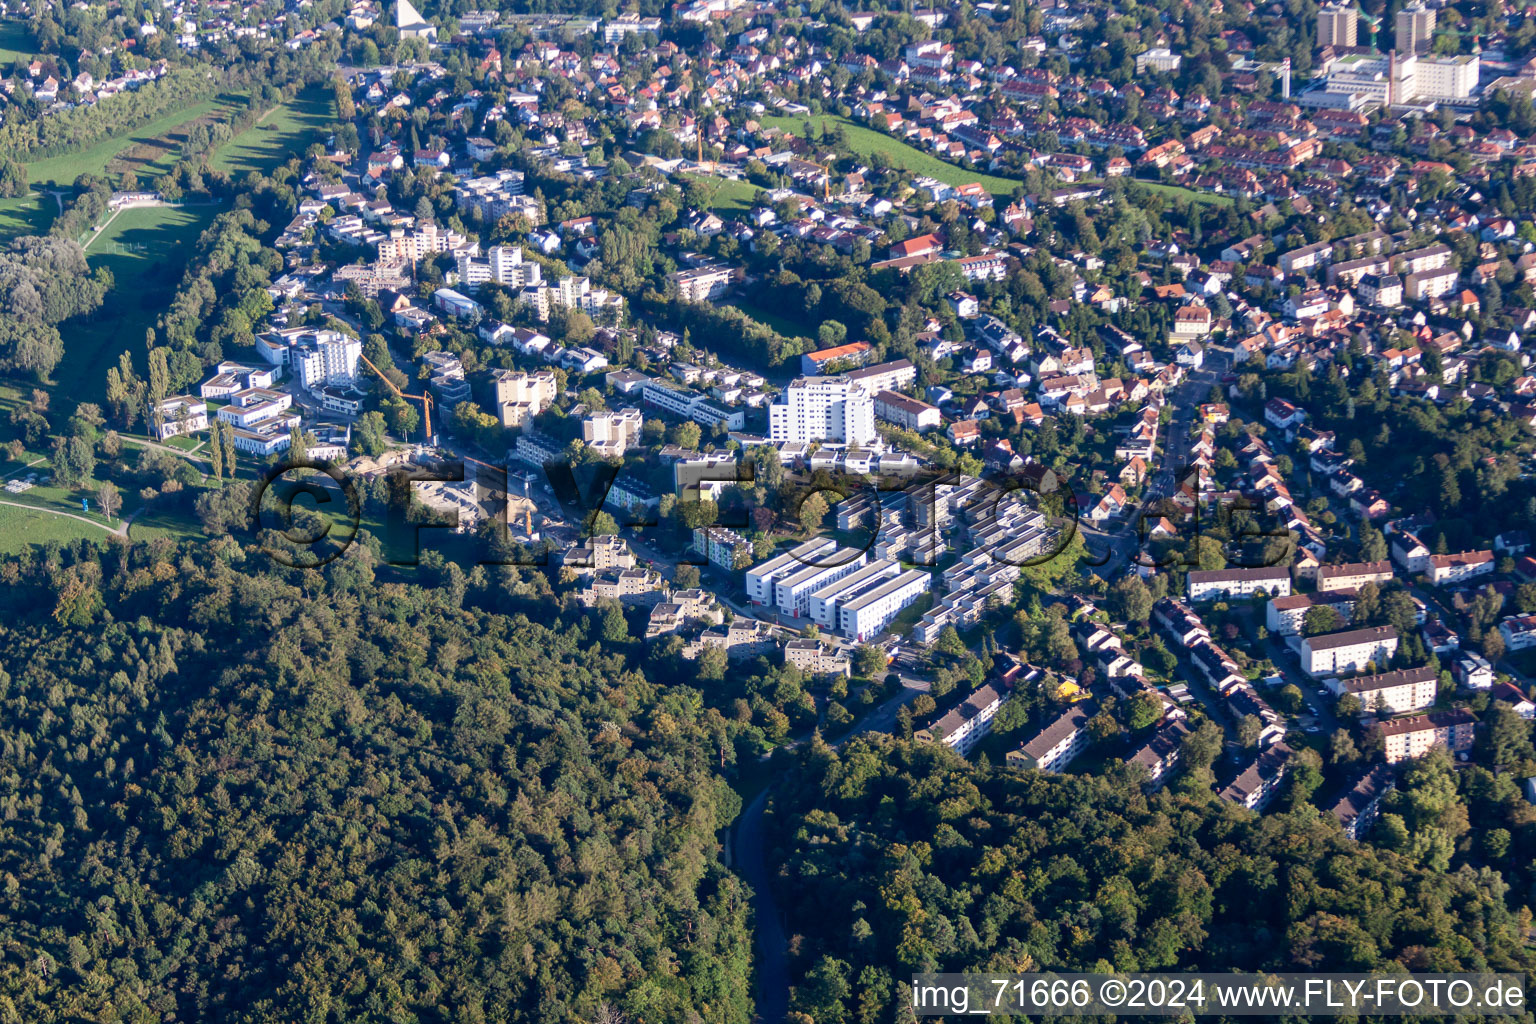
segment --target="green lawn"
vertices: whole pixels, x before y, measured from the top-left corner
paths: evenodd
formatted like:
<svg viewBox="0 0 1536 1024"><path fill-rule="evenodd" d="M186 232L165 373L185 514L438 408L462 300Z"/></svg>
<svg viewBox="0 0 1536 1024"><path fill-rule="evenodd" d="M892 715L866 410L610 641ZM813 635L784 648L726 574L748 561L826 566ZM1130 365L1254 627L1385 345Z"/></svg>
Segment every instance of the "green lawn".
<svg viewBox="0 0 1536 1024"><path fill-rule="evenodd" d="M687 179L696 181L715 190L713 199L710 205L713 210L722 216L731 216L748 212L753 207L756 195L762 190L750 182L718 177L713 175L695 173L682 175Z"/></svg>
<svg viewBox="0 0 1536 1024"><path fill-rule="evenodd" d="M301 156L304 149L319 138L324 129L335 121L333 96L329 89L309 89L291 101L281 105L269 112L257 123L221 147L210 162L211 167L237 176L254 170L269 173L292 157Z"/></svg>
<svg viewBox="0 0 1536 1024"><path fill-rule="evenodd" d="M1021 184L1020 180L965 170L884 133L835 115L824 114L809 118L819 136L831 122L842 125L851 152L866 158L876 153L883 153L893 165L955 186L977 182L995 195L1008 196ZM761 124L800 134L807 118L790 116L768 116L759 119Z"/></svg>
<svg viewBox="0 0 1536 1024"><path fill-rule="evenodd" d="M762 323L786 337L814 337L803 321L793 319L770 311L763 307L745 299L736 299L728 303L753 319Z"/></svg>
<svg viewBox="0 0 1536 1024"><path fill-rule="evenodd" d="M167 537L174 540L203 538L204 532L196 517L180 509L163 507L158 502L139 514L129 526L129 540L136 543L162 537Z"/></svg>
<svg viewBox="0 0 1536 1024"><path fill-rule="evenodd" d="M34 186L42 182L53 182L61 186L70 186L82 173L101 174L119 153L136 143L150 143L179 127L221 106L221 100L212 97L160 117L128 132L108 138L79 151L29 162L27 166L29 180Z"/></svg>
<svg viewBox="0 0 1536 1024"><path fill-rule="evenodd" d="M35 192L31 192L23 196L0 199L0 241L30 234L45 234L57 212L57 206L53 197Z"/></svg>
<svg viewBox="0 0 1536 1024"><path fill-rule="evenodd" d="M34 44L26 24L20 21L7 20L0 23L0 64L7 65L20 61L30 61L36 53Z"/></svg>
<svg viewBox="0 0 1536 1024"><path fill-rule="evenodd" d="M108 536L106 531L71 518L0 504L0 553L12 554L20 552L34 545L40 545L50 541L68 542L82 537L97 541L105 540ZM0 491L0 500L13 500L13 496Z"/></svg>
<svg viewBox="0 0 1536 1024"><path fill-rule="evenodd" d="M142 359L144 333L170 301L181 279L183 266L197 238L221 207L209 206L131 208L120 212L86 249L92 266L106 266L114 274L114 286L100 310L85 320L60 325L67 357L61 368L68 367L68 381L62 396L101 403L104 395L106 370L117 363L121 351L133 351Z"/></svg>
<svg viewBox="0 0 1536 1024"><path fill-rule="evenodd" d="M893 165L955 186L978 182L995 196L1006 197L1022 182L1018 179L968 171L884 133L835 115L824 114L809 117L818 138L829 123L841 124L851 152L866 158L877 152L884 154ZM1204 193L1181 187L1137 181L1149 189L1171 196L1213 205L1231 205L1233 198ZM775 116L760 117L759 123L802 135L807 117Z"/></svg>

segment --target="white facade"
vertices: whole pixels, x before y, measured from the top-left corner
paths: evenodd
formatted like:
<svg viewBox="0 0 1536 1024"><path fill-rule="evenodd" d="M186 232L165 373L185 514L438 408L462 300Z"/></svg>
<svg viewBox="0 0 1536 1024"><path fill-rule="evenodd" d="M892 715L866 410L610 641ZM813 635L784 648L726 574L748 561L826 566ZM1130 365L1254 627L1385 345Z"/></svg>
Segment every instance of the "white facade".
<svg viewBox="0 0 1536 1024"><path fill-rule="evenodd" d="M900 612L930 589L931 575L925 571L913 569L841 605L838 611L841 631L847 637L861 641L880 634Z"/></svg>
<svg viewBox="0 0 1536 1024"><path fill-rule="evenodd" d="M798 570L819 559L825 561L828 554L836 549L837 543L831 538L813 538L748 570L745 575L745 583L749 599L756 605L771 605L775 603L775 580Z"/></svg>
<svg viewBox="0 0 1536 1024"><path fill-rule="evenodd" d="M1315 678L1336 674L1346 674L1360 671L1370 662L1379 666L1387 664L1397 651L1398 639L1395 629L1390 626L1379 626L1310 637L1301 642L1301 659L1305 670Z"/></svg>
<svg viewBox="0 0 1536 1024"><path fill-rule="evenodd" d="M811 593L857 571L866 561L866 554L851 548L838 548L830 553L807 559L807 563L796 570L787 573L775 581L775 604L785 614L800 617L808 613Z"/></svg>
<svg viewBox="0 0 1536 1024"><path fill-rule="evenodd" d="M337 331L311 328L295 328L261 334L255 339L258 352L274 366L290 366L301 385L307 390L314 390L325 385L350 385L355 383L357 366L361 352L361 341Z"/></svg>
<svg viewBox="0 0 1536 1024"><path fill-rule="evenodd" d="M472 248L464 248L455 253L459 283L465 287L476 288L485 283L494 283L519 289L542 282L541 265L524 261L521 246L502 245L489 248L483 256L477 255Z"/></svg>
<svg viewBox="0 0 1536 1024"><path fill-rule="evenodd" d="M806 443L816 441L833 441L848 444L868 445L877 438L873 398L865 389L844 377L799 378L787 386L779 401L769 408L769 436L774 443Z"/></svg>

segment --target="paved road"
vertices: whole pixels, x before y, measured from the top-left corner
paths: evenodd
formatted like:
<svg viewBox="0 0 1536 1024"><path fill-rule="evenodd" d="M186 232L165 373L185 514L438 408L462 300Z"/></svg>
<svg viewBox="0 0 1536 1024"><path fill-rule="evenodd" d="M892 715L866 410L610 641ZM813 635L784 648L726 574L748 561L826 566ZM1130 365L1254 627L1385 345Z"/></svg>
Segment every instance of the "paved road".
<svg viewBox="0 0 1536 1024"><path fill-rule="evenodd" d="M754 914L754 934L757 951L756 1001L755 1020L760 1024L781 1024L787 1013L790 984L787 959L787 943L782 913L773 896L770 876L766 864L766 839L763 820L769 789L765 788L749 804L737 822L732 843L734 867L751 889Z"/></svg>
<svg viewBox="0 0 1536 1024"><path fill-rule="evenodd" d="M114 535L126 538L128 529L138 510L126 517L118 519L115 527L92 518L84 514L52 509L46 507L24 503L0 500L0 505L28 510L73 519L94 526Z"/></svg>

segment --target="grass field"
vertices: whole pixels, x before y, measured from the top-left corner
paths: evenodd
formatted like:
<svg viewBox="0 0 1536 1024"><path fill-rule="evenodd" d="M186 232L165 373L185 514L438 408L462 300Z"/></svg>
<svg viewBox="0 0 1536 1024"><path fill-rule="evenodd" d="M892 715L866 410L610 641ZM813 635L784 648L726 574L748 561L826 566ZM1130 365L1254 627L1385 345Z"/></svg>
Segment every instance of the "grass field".
<svg viewBox="0 0 1536 1024"><path fill-rule="evenodd" d="M18 61L30 61L36 52L26 24L19 21L7 20L0 23L0 64L8 65Z"/></svg>
<svg viewBox="0 0 1536 1024"><path fill-rule="evenodd" d="M311 89L266 114L263 119L221 147L210 162L211 167L238 176L254 170L268 173L294 156L301 156L304 149L319 138L321 132L335 120L333 96L328 89Z"/></svg>
<svg viewBox="0 0 1536 1024"><path fill-rule="evenodd" d="M728 303L753 319L758 321L787 337L813 337L814 335L803 322L774 313L745 299L737 299Z"/></svg>
<svg viewBox="0 0 1536 1024"><path fill-rule="evenodd" d="M968 171L876 130L835 115L823 114L809 118L818 137L832 122L842 126L851 151L866 158L877 152L884 154L893 165L953 186L978 182L995 196L1008 197L1021 182L1017 179ZM1145 182L1137 182L1151 190L1173 197L1214 205L1230 205L1233 201L1231 197L1199 192L1182 187ZM767 116L760 119L761 124L801 134L807 117Z"/></svg>
<svg viewBox="0 0 1536 1024"><path fill-rule="evenodd" d="M0 199L0 241L28 234L42 234L46 232L57 212L56 201L50 196L34 192L23 196Z"/></svg>
<svg viewBox="0 0 1536 1024"><path fill-rule="evenodd" d="M160 537L166 537L174 540L203 538L204 532L196 517L180 509L163 507L156 503L139 514L129 526L129 540L133 542L145 541Z"/></svg>
<svg viewBox="0 0 1536 1024"><path fill-rule="evenodd" d="M682 176L695 181L715 190L711 208L723 217L746 213L752 209L756 195L761 189L750 182L718 177L705 174L686 174Z"/></svg>
<svg viewBox="0 0 1536 1024"><path fill-rule="evenodd" d="M103 174L110 162L126 149L137 143L151 144L181 126L195 120L220 106L221 100L211 98L162 116L132 131L104 139L77 152L41 159L27 164L29 180L34 184L52 182L62 186L70 186L81 173Z"/></svg>
<svg viewBox="0 0 1536 1024"><path fill-rule="evenodd" d="M44 512L0 505L0 553L12 554L21 552L32 546L55 540L64 543L83 537L95 541L105 541L109 536L106 531L77 520ZM12 500L6 494L1 500Z"/></svg>
<svg viewBox="0 0 1536 1024"><path fill-rule="evenodd" d="M194 242L220 208L215 206L129 208L119 213L86 249L92 266L106 266L114 274L114 286L100 310L86 321L61 325L69 377L68 397L100 402L104 394L106 372L126 349L141 352L145 333L171 299L181 279L183 266Z"/></svg>
<svg viewBox="0 0 1536 1024"><path fill-rule="evenodd" d="M1021 184L1020 180L969 171L913 147L891 136L834 115L811 116L810 120L819 137L830 123L842 125L851 152L867 158L877 152L884 154L892 165L954 185L978 182L995 195L1008 196ZM807 118L788 116L769 116L760 119L760 123L800 134Z"/></svg>

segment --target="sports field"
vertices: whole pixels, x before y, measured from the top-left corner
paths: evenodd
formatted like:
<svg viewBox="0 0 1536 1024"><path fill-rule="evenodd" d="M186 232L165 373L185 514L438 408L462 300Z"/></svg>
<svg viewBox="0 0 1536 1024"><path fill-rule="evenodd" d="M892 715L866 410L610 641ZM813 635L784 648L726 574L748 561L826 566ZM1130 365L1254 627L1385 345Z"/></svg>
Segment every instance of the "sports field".
<svg viewBox="0 0 1536 1024"><path fill-rule="evenodd" d="M114 286L100 310L88 319L60 325L67 357L55 375L68 371L70 396L100 402L104 393L106 370L118 362L119 353L127 349L142 354L145 332L169 302L181 280L185 262L198 236L208 225L221 207L207 206L130 208L119 212L86 248L92 266L105 266L114 273Z"/></svg>

